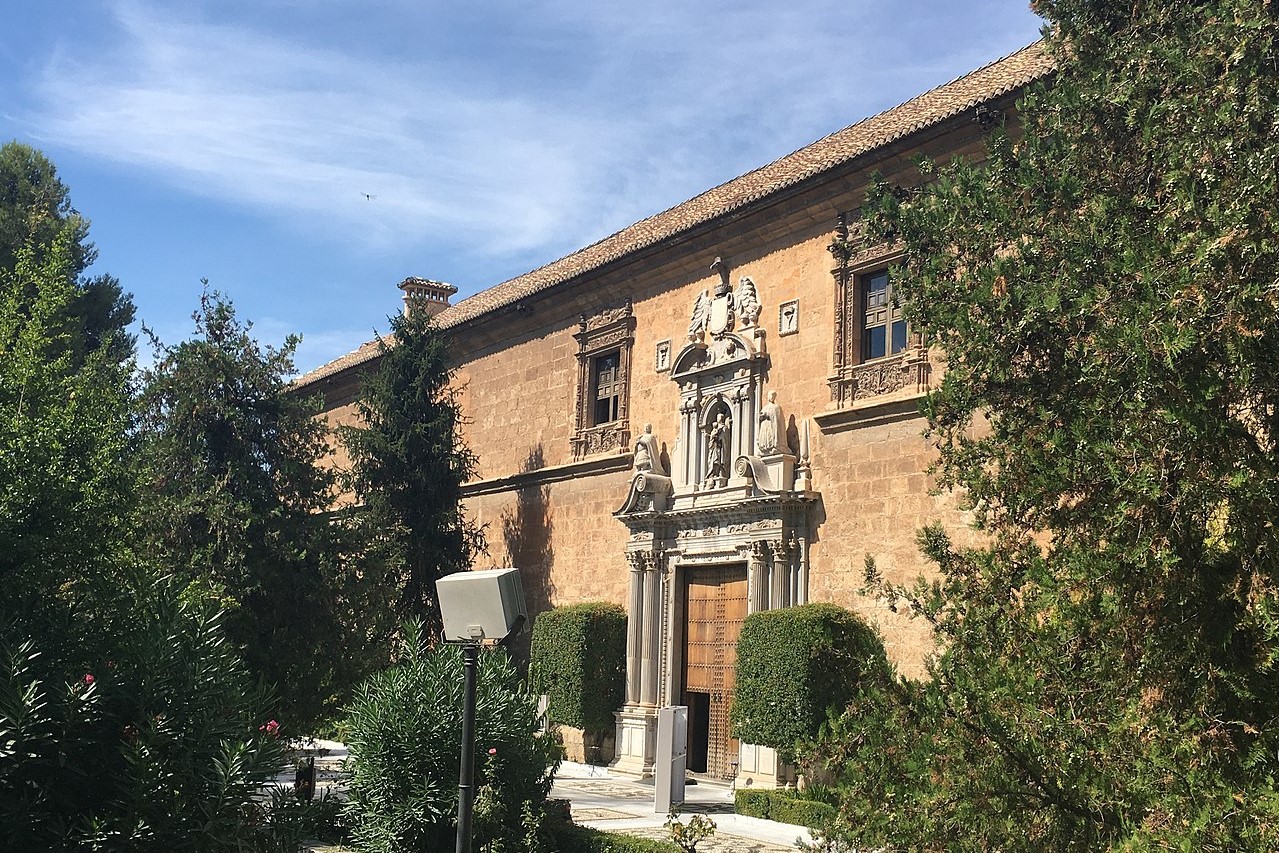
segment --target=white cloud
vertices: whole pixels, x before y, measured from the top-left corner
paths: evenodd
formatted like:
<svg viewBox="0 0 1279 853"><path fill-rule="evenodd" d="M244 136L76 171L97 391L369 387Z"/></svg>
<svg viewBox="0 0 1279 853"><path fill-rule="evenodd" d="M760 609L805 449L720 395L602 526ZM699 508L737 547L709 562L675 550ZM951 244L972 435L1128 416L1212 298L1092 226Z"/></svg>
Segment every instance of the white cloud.
<svg viewBox="0 0 1279 853"><path fill-rule="evenodd" d="M313 227L382 245L402 245L428 234L465 243L488 239L499 222L504 247L517 250L544 243L562 223L560 213L584 192L594 163L578 158L574 140L604 140L624 130L623 122L594 122L511 99L479 99L449 89L430 67L370 62L256 33L245 28L175 20L138 3L118 7L123 40L116 53L62 54L47 68L41 87L47 108L38 121L41 132L67 145L140 168L194 192L222 200L305 217Z"/></svg>
<svg viewBox="0 0 1279 853"><path fill-rule="evenodd" d="M210 19L214 8L131 0L114 5L119 38L113 49L64 50L48 63L39 87L44 107L33 120L40 134L203 196L276 214L299 228L372 251L434 246L475 254L542 254L547 260L756 166L1029 40L1015 37L996 48L968 37L986 25L972 20L962 35L941 32L990 7L1007 8L1007 0L971 3L939 20L936 3L860 3L796 0L783 11L776 4L657 2L646 4L585 4L563 0L535 4L497 3L490 22L469 7L371 3L359 14L395 16L382 26L449 27L469 13L468 32L430 32L432 46L473 37L491 23L491 41L451 51L370 53L371 46L343 47L333 33L306 33L308 15L340 16L341 4L294 4L287 17L298 23L286 32L246 13L237 24ZM924 52L909 48L930 26L941 46ZM1011 36L986 27L986 41Z"/></svg>

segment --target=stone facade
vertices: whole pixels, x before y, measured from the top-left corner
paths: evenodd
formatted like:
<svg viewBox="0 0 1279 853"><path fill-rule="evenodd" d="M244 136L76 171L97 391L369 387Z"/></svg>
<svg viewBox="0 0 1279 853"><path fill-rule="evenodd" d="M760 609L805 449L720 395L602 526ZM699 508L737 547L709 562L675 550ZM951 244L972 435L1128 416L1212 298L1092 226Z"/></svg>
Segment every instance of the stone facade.
<svg viewBox="0 0 1279 853"><path fill-rule="evenodd" d="M929 570L915 543L917 529L935 520L964 537L965 524L954 497L931 495L926 471L935 455L923 437L917 402L941 377L945 360L916 333L894 325L891 302L880 299L887 319L876 329L874 278L893 259L893 247L869 245L857 229L857 214L872 171L905 187L917 182L913 157L976 157L982 149L977 110L1010 112L1017 88L1051 70L1033 46L551 264L446 308L437 321L455 333L468 445L479 455L480 476L467 487L467 511L488 529L490 550L477 567L520 566L531 608L602 599L630 608L627 698L618 715L616 769L642 776L653 771L656 708L690 700L685 687L716 667L697 656L733 655L731 630L722 648L689 636L696 614L718 607L745 612L812 601L830 601L858 611L878 628L900 670L918 676L933 642L925 628L860 595L865 557L872 554L885 577L904 583ZM786 777L771 751L724 740L720 687L706 687L706 770L754 784L773 784ZM325 392L331 421L346 422L360 372L376 368L376 348L366 347L303 378L300 384ZM632 453L649 423L660 466L634 471ZM781 410L766 410L772 391Z"/></svg>

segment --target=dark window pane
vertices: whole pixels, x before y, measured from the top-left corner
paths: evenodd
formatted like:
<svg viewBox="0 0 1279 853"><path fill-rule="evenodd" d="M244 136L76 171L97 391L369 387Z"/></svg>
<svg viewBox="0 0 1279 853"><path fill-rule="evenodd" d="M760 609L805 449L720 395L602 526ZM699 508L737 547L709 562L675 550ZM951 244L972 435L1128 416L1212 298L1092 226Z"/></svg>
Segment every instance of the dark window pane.
<svg viewBox="0 0 1279 853"><path fill-rule="evenodd" d="M870 359L881 357L885 355L886 331L884 326L877 326L866 330L866 336L865 358Z"/></svg>
<svg viewBox="0 0 1279 853"><path fill-rule="evenodd" d="M596 425L605 423L609 423L617 419L618 398L615 396L598 399L595 403L595 413L594 422Z"/></svg>
<svg viewBox="0 0 1279 853"><path fill-rule="evenodd" d="M904 321L898 320L893 323L892 328L892 353L896 353L905 349L907 340L906 325Z"/></svg>
<svg viewBox="0 0 1279 853"><path fill-rule="evenodd" d="M604 386L616 380L620 362L620 353L613 352L599 357L594 361L594 380L597 394L605 391Z"/></svg>
<svg viewBox="0 0 1279 853"><path fill-rule="evenodd" d="M884 306L888 299L888 273L884 271L863 278L865 290L865 306L867 310Z"/></svg>

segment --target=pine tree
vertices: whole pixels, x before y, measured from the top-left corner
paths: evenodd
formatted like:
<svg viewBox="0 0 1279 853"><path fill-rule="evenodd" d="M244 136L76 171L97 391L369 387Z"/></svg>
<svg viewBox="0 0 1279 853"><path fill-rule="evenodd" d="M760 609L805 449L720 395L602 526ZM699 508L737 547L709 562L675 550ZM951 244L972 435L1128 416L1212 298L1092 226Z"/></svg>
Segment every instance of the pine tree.
<svg viewBox="0 0 1279 853"><path fill-rule="evenodd" d="M1279 533L1279 240L1274 213L1279 207L1279 29L1270 3L1253 0L1121 4L1065 0L1038 3L1058 72L1020 99L1017 128L993 134L985 164L922 165L924 186L908 192L877 185L867 206L870 231L905 248L895 281L910 319L945 352L946 375L925 408L939 452L938 481L965 494L988 544L960 549L934 528L920 539L941 570L939 583L894 590L871 575L871 587L933 622L942 649L928 685L906 685L898 697L869 697L847 718L837 754L847 762L846 838L899 849L1006 850L1258 850L1279 848L1279 803L1272 784L1279 767ZM864 804L893 802L887 817Z"/></svg>
<svg viewBox="0 0 1279 853"><path fill-rule="evenodd" d="M462 485L476 472L477 460L460 436L462 419L447 335L433 324L424 310L391 318L392 339L383 343L377 371L366 379L357 409L363 426L344 429L342 436L352 459L352 485L362 505L362 519L388 539L398 590L396 609L402 618L422 618L432 633L442 627L434 583L440 577L469 568L473 556L484 547L483 531L467 518L461 505Z"/></svg>
<svg viewBox="0 0 1279 853"><path fill-rule="evenodd" d="M155 365L144 374L139 421L139 467L145 483L142 521L152 544L197 589L233 608L227 626L253 672L276 688L285 704L279 712L296 731L323 721L364 674L386 632L378 635L376 612L363 612L365 583L352 564L361 551L346 525L332 523L327 513L336 489L333 471L317 463L329 453L329 434L315 400L292 392L287 381L294 371L292 355L299 339L291 335L281 348L260 345L226 299L205 290L192 338L172 346L159 345Z"/></svg>
<svg viewBox="0 0 1279 853"><path fill-rule="evenodd" d="M23 250L30 252L33 263L41 264L56 252L63 252L62 274L73 289L62 311L75 324L71 327L74 358L82 361L87 352L106 346L112 361L126 365L134 356L135 340L126 330L134 319L135 309L130 295L124 292L118 279L108 274L84 275L97 258L97 249L88 241L89 223L71 204L69 191L59 178L55 166L39 151L16 141L0 146L0 269L14 269ZM36 296L29 289L24 294L28 304Z"/></svg>

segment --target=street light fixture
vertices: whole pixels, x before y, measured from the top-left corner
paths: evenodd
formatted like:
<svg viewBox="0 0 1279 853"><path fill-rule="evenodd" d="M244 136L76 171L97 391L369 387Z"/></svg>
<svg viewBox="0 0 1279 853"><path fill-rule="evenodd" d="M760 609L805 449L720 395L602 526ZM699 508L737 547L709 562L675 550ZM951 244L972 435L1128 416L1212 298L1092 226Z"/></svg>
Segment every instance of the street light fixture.
<svg viewBox="0 0 1279 853"><path fill-rule="evenodd" d="M444 626L443 635L444 642L462 645L464 672L464 700L457 823L456 853L470 853L474 794L474 732L478 659L481 645L496 645L520 632L528 620L519 569L510 568L458 573L441 578L435 585Z"/></svg>

